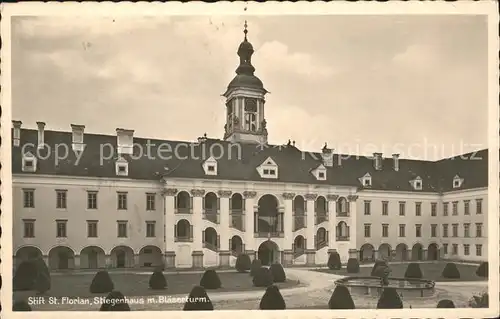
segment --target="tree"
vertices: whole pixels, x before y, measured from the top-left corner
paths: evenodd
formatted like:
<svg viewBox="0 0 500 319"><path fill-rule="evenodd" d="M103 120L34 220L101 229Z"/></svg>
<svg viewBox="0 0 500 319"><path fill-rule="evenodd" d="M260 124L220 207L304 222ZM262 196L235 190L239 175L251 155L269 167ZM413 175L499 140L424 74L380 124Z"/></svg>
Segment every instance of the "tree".
<svg viewBox="0 0 500 319"><path fill-rule="evenodd" d="M421 269L418 263L410 263L407 267L406 271L405 272L404 277L407 278L421 279L423 276Z"/></svg>
<svg viewBox="0 0 500 319"><path fill-rule="evenodd" d="M260 259L255 259L252 261L250 274L252 277L254 276L256 271L262 267L262 263L261 263Z"/></svg>
<svg viewBox="0 0 500 319"><path fill-rule="evenodd" d="M478 267L476 271L476 275L480 277L487 278L488 278L489 274L489 266L488 262L482 262Z"/></svg>
<svg viewBox="0 0 500 319"><path fill-rule="evenodd" d="M271 272L269 268L265 267L264 267L259 268L255 273L255 274L253 278L253 285L256 287L267 287L273 284L274 280Z"/></svg>
<svg viewBox="0 0 500 319"><path fill-rule="evenodd" d="M206 270L202 277L200 281L200 286L201 286L206 289L217 289L221 288L221 282L219 277L215 270L211 269L207 269L209 270Z"/></svg>
<svg viewBox="0 0 500 319"><path fill-rule="evenodd" d="M340 270L342 267L341 261L339 253L335 251L335 252L330 253L329 256L327 264L328 268L332 270Z"/></svg>
<svg viewBox="0 0 500 319"><path fill-rule="evenodd" d="M397 293L396 289L390 287L386 287L385 289L384 287L382 294L379 299L377 305L377 309L399 309L403 308L403 304L398 293Z"/></svg>
<svg viewBox="0 0 500 319"><path fill-rule="evenodd" d="M213 304L211 302L204 288L200 286L195 286L191 291L185 304L183 310L186 311L195 311L214 310Z"/></svg>
<svg viewBox="0 0 500 319"><path fill-rule="evenodd" d="M274 285L268 286L260 302L259 309L264 310L285 310L286 308L286 304L280 292L278 287Z"/></svg>
<svg viewBox="0 0 500 319"><path fill-rule="evenodd" d="M359 273L360 269L358 260L355 258L349 258L347 263L346 270L347 268L347 273Z"/></svg>
<svg viewBox="0 0 500 319"><path fill-rule="evenodd" d="M243 273L249 271L251 268L252 262L250 258L247 254L241 254L237 256L235 267L238 272Z"/></svg>
<svg viewBox="0 0 500 319"><path fill-rule="evenodd" d="M100 308L100 311L130 311L130 307L126 301L125 297L121 292L117 291L111 291L106 297L104 302L103 303Z"/></svg>
<svg viewBox="0 0 500 319"><path fill-rule="evenodd" d="M355 306L353 300L349 291L346 287L341 285L337 285L334 290L328 303L329 309L355 309Z"/></svg>
<svg viewBox="0 0 500 319"><path fill-rule="evenodd" d="M149 281L149 287L154 290L161 290L167 288L167 281L161 269L157 268L153 273L150 278Z"/></svg>
<svg viewBox="0 0 500 319"><path fill-rule="evenodd" d="M284 282L286 281L286 275L284 269L281 264L277 263L270 265L270 270L272 274L273 280L275 283Z"/></svg>
<svg viewBox="0 0 500 319"><path fill-rule="evenodd" d="M447 263L444 268L442 272L442 277L444 278L453 279L457 279L461 278L460 273L455 263Z"/></svg>
<svg viewBox="0 0 500 319"><path fill-rule="evenodd" d="M437 305L437 308L455 308L453 301L446 299L442 299L444 300L440 300Z"/></svg>
<svg viewBox="0 0 500 319"><path fill-rule="evenodd" d="M91 284L90 287L90 292L93 293L103 293L112 292L114 288L114 284L110 277L108 272L104 270L97 272L93 279Z"/></svg>

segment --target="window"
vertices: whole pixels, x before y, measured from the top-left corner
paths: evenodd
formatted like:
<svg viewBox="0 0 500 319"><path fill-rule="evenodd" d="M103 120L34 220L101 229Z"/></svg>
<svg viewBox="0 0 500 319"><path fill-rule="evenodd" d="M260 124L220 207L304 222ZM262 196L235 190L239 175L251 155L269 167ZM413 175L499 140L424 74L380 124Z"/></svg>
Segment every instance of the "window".
<svg viewBox="0 0 500 319"><path fill-rule="evenodd" d="M443 237L448 237L448 224L444 224L442 225L443 227Z"/></svg>
<svg viewBox="0 0 500 319"><path fill-rule="evenodd" d="M415 231L416 237L422 237L422 234L421 229L422 225L420 224L416 224L415 227Z"/></svg>
<svg viewBox="0 0 500 319"><path fill-rule="evenodd" d="M93 191L88 191L87 194L87 209L97 209L97 192Z"/></svg>
<svg viewBox="0 0 500 319"><path fill-rule="evenodd" d="M400 224L399 227L399 237L405 237L405 226L404 224Z"/></svg>
<svg viewBox="0 0 500 319"><path fill-rule="evenodd" d="M61 209L66 209L67 207L67 191L65 190L56 190L56 208Z"/></svg>
<svg viewBox="0 0 500 319"><path fill-rule="evenodd" d="M118 203L118 210L127 210L127 193L125 192L119 192L117 193Z"/></svg>
<svg viewBox="0 0 500 319"><path fill-rule="evenodd" d="M476 249L476 256L482 256L482 246L481 244L477 244L475 245Z"/></svg>
<svg viewBox="0 0 500 319"><path fill-rule="evenodd" d="M156 224L155 221L147 221L146 224L146 237L155 237L155 228Z"/></svg>
<svg viewBox="0 0 500 319"><path fill-rule="evenodd" d="M456 201L452 203L452 215L458 215L458 201L457 203Z"/></svg>
<svg viewBox="0 0 500 319"><path fill-rule="evenodd" d="M254 132L257 130L257 100L252 98L246 98L244 101L245 104L244 107L245 112L244 117L245 121L244 126L245 124L245 130L249 131Z"/></svg>
<svg viewBox="0 0 500 319"><path fill-rule="evenodd" d="M148 193L147 195L146 193L146 210L148 211L152 211L156 210L155 206L155 202L156 194L152 193Z"/></svg>
<svg viewBox="0 0 500 319"><path fill-rule="evenodd" d="M325 173L323 172L319 172L318 175L320 179L324 179L325 177Z"/></svg>
<svg viewBox="0 0 500 319"><path fill-rule="evenodd" d="M371 185L371 177L365 177L364 180L363 185L366 187L370 187Z"/></svg>
<svg viewBox="0 0 500 319"><path fill-rule="evenodd" d="M32 154L28 152L29 153L24 154L22 161L22 171L27 172L34 172L36 171L37 161L36 157Z"/></svg>
<svg viewBox="0 0 500 319"><path fill-rule="evenodd" d="M23 220L24 230L24 238L34 238L35 236L35 220Z"/></svg>
<svg viewBox="0 0 500 319"><path fill-rule="evenodd" d="M415 205L415 212L416 216L421 216L421 202L416 202Z"/></svg>
<svg viewBox="0 0 500 319"><path fill-rule="evenodd" d="M399 215L401 216L405 216L405 202L399 202Z"/></svg>
<svg viewBox="0 0 500 319"><path fill-rule="evenodd" d="M476 199L476 214L482 214L482 199Z"/></svg>
<svg viewBox="0 0 500 319"><path fill-rule="evenodd" d="M98 221L92 220L94 221L89 221L91 220L87 221L87 233L89 238L94 238L98 237L97 232L97 227Z"/></svg>
<svg viewBox="0 0 500 319"><path fill-rule="evenodd" d="M422 181L420 180L415 180L414 185L416 190L421 190L422 188Z"/></svg>
<svg viewBox="0 0 500 319"><path fill-rule="evenodd" d="M443 204L443 216L448 216L448 203L446 202L444 203Z"/></svg>
<svg viewBox="0 0 500 319"><path fill-rule="evenodd" d="M452 253L453 255L457 255L458 253L458 244L452 244Z"/></svg>
<svg viewBox="0 0 500 319"><path fill-rule="evenodd" d="M382 204L382 215L388 215L388 203L387 201L383 201Z"/></svg>
<svg viewBox="0 0 500 319"><path fill-rule="evenodd" d="M458 237L458 224L452 224L452 237Z"/></svg>
<svg viewBox="0 0 500 319"><path fill-rule="evenodd" d="M383 224L382 227L382 237L388 237L389 229L389 225L387 224Z"/></svg>
<svg viewBox="0 0 500 319"><path fill-rule="evenodd" d="M464 237L470 237L470 224L468 223L464 223Z"/></svg>
<svg viewBox="0 0 500 319"><path fill-rule="evenodd" d="M127 176L128 174L128 162L122 157L118 158L118 159L115 164L115 171L116 175L121 176Z"/></svg>
<svg viewBox="0 0 500 319"><path fill-rule="evenodd" d="M482 237L482 223L476 223L476 237Z"/></svg>
<svg viewBox="0 0 500 319"><path fill-rule="evenodd" d="M470 202L469 200L465 200L464 203L464 215L470 215Z"/></svg>
<svg viewBox="0 0 500 319"><path fill-rule="evenodd" d="M269 170L269 174L273 176L274 176L276 172L274 169L270 169L272 170Z"/></svg>
<svg viewBox="0 0 500 319"><path fill-rule="evenodd" d="M23 192L23 198L24 208L33 208L35 207L34 200L34 190L32 189L24 189Z"/></svg>
<svg viewBox="0 0 500 319"><path fill-rule="evenodd" d="M460 181L459 179L455 179L453 182L453 187L456 188L460 187Z"/></svg>
<svg viewBox="0 0 500 319"><path fill-rule="evenodd" d="M215 171L215 166L214 165L210 165L206 168L208 168L208 171L213 172Z"/></svg>
<svg viewBox="0 0 500 319"><path fill-rule="evenodd" d="M118 228L118 237L121 238L126 238L127 236L127 221L119 221L117 222Z"/></svg>
<svg viewBox="0 0 500 319"><path fill-rule="evenodd" d="M371 236L371 225L369 224L364 224L364 236L367 238Z"/></svg>
<svg viewBox="0 0 500 319"><path fill-rule="evenodd" d="M448 253L448 244L446 243L444 244L443 245L443 252L446 256Z"/></svg>
<svg viewBox="0 0 500 319"><path fill-rule="evenodd" d="M464 246L464 255L467 256L470 254L470 246L471 245L467 244L462 245Z"/></svg>
<svg viewBox="0 0 500 319"><path fill-rule="evenodd" d="M437 216L437 203L433 202L432 204L431 202L431 216Z"/></svg>
<svg viewBox="0 0 500 319"><path fill-rule="evenodd" d="M370 215L371 213L371 202L369 201L364 201L364 215Z"/></svg>
<svg viewBox="0 0 500 319"><path fill-rule="evenodd" d="M431 237L437 237L437 224L431 224Z"/></svg>
<svg viewBox="0 0 500 319"><path fill-rule="evenodd" d="M65 220L57 220L56 223L57 227L56 228L56 237L61 238L66 238L67 236L67 221Z"/></svg>

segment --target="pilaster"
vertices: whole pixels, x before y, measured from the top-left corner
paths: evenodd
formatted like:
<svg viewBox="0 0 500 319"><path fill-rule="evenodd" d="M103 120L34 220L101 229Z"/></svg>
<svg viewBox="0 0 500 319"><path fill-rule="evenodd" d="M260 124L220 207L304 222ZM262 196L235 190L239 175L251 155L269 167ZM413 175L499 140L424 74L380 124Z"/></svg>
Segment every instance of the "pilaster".
<svg viewBox="0 0 500 319"><path fill-rule="evenodd" d="M193 197L193 214L192 218L193 226L193 251L202 251L203 245L203 240L202 236L203 230L203 197L205 194L205 189L192 189L191 194ZM194 263L194 256L193 261Z"/></svg>
<svg viewBox="0 0 500 319"><path fill-rule="evenodd" d="M245 200L245 235L244 242L246 250L255 250L254 243L254 206L255 198L257 194L255 191L244 191L243 196Z"/></svg>
<svg viewBox="0 0 500 319"><path fill-rule="evenodd" d="M165 269L171 269L176 267L175 261L176 255L175 251L166 251L164 255L164 265Z"/></svg>
<svg viewBox="0 0 500 319"><path fill-rule="evenodd" d="M307 211L307 217L306 215L307 224L306 231L307 245L306 249L311 249L311 250L315 249L315 243L314 239L315 237L315 201L317 197L317 194L307 194L303 197L306 199Z"/></svg>
<svg viewBox="0 0 500 319"><path fill-rule="evenodd" d="M164 200L164 226L165 242L165 246L163 250L164 252L171 251L175 250L175 245L174 247L175 239L174 227L175 223L175 197L179 190L172 188L166 188L162 193Z"/></svg>
<svg viewBox="0 0 500 319"><path fill-rule="evenodd" d="M290 249L293 242L293 213L292 208L293 204L292 202L295 195L294 193L284 193L282 194L284 201L284 240L285 246L283 250Z"/></svg>
<svg viewBox="0 0 500 319"><path fill-rule="evenodd" d="M350 215L349 213L350 218L349 229L349 245L350 249L357 249L357 244L356 246L357 238L357 200L359 196L357 195L349 195L347 198L349 202L349 209Z"/></svg>
<svg viewBox="0 0 500 319"><path fill-rule="evenodd" d="M314 266L315 264L315 260L316 250L314 249L308 249L305 251L306 257L306 265L310 266Z"/></svg>
<svg viewBox="0 0 500 319"><path fill-rule="evenodd" d="M229 199L233 192L225 190L220 190L218 193L220 200L220 251L229 251L230 249L229 245L230 229L230 220L229 203Z"/></svg>
<svg viewBox="0 0 500 319"><path fill-rule="evenodd" d="M328 205L329 210L330 214L328 223L329 225L329 233L328 241L329 247L335 247L336 241L336 233L335 233L337 221L337 207L336 202L339 196L337 195L327 195Z"/></svg>
<svg viewBox="0 0 500 319"><path fill-rule="evenodd" d="M136 268L140 268L140 258L139 254L134 254L133 261L133 267Z"/></svg>
<svg viewBox="0 0 500 319"><path fill-rule="evenodd" d="M74 269L79 269L80 267L80 255L75 255L74 258Z"/></svg>
<svg viewBox="0 0 500 319"><path fill-rule="evenodd" d="M230 266L230 258L231 252L229 251L219 251L219 263L220 267L225 268L229 268Z"/></svg>
<svg viewBox="0 0 500 319"><path fill-rule="evenodd" d="M283 253L283 260L282 264L284 267L291 266L293 265L294 255L294 254L293 250L284 250Z"/></svg>
<svg viewBox="0 0 500 319"><path fill-rule="evenodd" d="M192 254L192 268L199 269L203 268L203 259L204 255L203 251L199 250L201 251L193 251Z"/></svg>

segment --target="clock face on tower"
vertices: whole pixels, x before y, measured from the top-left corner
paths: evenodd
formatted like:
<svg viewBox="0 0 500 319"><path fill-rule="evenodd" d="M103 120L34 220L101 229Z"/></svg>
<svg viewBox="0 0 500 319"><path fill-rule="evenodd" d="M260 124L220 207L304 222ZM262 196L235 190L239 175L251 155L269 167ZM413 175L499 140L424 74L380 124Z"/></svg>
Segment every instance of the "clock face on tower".
<svg viewBox="0 0 500 319"><path fill-rule="evenodd" d="M257 100L253 98L246 98L245 101L245 112L249 112L256 113L257 111Z"/></svg>

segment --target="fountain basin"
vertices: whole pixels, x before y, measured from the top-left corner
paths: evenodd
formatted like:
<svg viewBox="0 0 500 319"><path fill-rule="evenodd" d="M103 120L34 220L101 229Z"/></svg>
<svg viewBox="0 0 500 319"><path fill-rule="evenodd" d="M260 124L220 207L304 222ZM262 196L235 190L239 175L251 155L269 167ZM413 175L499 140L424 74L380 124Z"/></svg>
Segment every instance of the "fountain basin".
<svg viewBox="0 0 500 319"><path fill-rule="evenodd" d="M399 295L404 298L423 298L432 297L435 293L435 282L431 280L420 279L398 278L388 277L388 285L382 286L380 278L368 276L364 277L350 276L336 280L334 284L345 286L350 291L351 295L369 295L375 297L379 297L381 294L384 288L388 287L395 288Z"/></svg>

